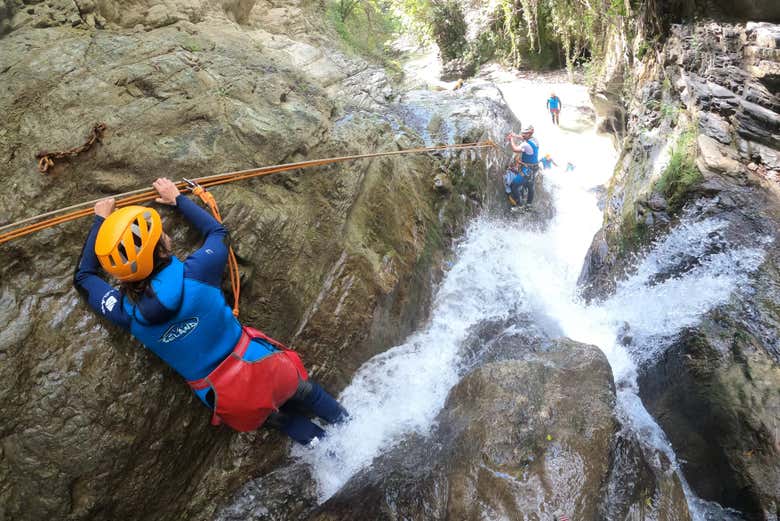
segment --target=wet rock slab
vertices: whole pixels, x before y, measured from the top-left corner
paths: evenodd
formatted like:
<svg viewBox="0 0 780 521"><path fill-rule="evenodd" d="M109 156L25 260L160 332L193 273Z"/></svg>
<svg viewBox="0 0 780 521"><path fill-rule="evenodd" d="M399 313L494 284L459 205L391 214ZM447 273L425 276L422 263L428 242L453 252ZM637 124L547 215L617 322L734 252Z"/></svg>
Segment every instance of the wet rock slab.
<svg viewBox="0 0 780 521"><path fill-rule="evenodd" d="M320 507L310 518L318 520L355 519L553 519L555 515L565 515L572 519L597 519L602 509L602 488L610 469L612 439L617 429L613 414L614 392L610 367L598 348L563 339L530 348L527 340L516 336L502 341L504 347L515 346L515 360L507 360L503 354L470 372L453 388L429 438L412 437L375 461L370 469L358 474L337 494Z"/></svg>
<svg viewBox="0 0 780 521"><path fill-rule="evenodd" d="M276 7L262 1L100 2L1 2L0 47L0 104L5 120L0 135L0 173L8 189L0 193L0 222L4 223L71 204L149 185L159 175L178 179L301 160L422 146L425 139L389 105L399 97L382 69L338 52L317 27L322 22L316 6L295 2ZM72 289L71 278L89 223L81 220L2 246L0 258L0 377L8 384L0 387L0 519L208 519L221 501L252 476L268 473L284 462L288 441L269 431L240 435L208 425L208 413L176 375L124 333L95 318ZM242 319L297 347L315 376L336 392L364 361L410 332L422 321L447 246L481 205L492 163L488 155L442 154L360 162L214 188L240 264L242 279ZM456 140L495 139L509 130L500 100L475 95L432 101L469 107L449 137ZM102 142L81 156L58 162L48 176L36 171L35 154L39 149L60 150L81 144L88 129L99 120L109 127ZM161 209L178 255L185 256L199 243L200 237L169 209ZM452 192L438 193L433 178L444 171L452 180Z"/></svg>

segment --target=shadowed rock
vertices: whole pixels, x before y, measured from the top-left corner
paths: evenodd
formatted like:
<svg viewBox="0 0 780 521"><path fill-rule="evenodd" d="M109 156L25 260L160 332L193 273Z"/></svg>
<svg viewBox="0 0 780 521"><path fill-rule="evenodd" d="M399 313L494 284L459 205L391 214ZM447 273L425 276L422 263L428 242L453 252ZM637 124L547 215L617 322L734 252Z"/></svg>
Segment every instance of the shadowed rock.
<svg viewBox="0 0 780 521"><path fill-rule="evenodd" d="M750 519L776 519L780 513L780 451L776 425L780 409L780 273L777 268L780 257L780 189L777 184L779 102L777 96L779 26L766 23L735 24L707 22L689 26L675 26L657 56L649 56L635 65L637 88L627 103L631 113L620 160L608 194L604 227L595 235L580 278L586 298L603 298L614 292L617 283L632 273L642 255L672 227L711 218L725 225L690 248L698 253L667 257L646 285L662 284L682 277L725 252L741 248L762 252L763 258L742 289L677 336L660 340L666 347L660 357L644 360L639 377L641 399L670 439L693 491L701 497L741 511ZM676 154L677 166L689 160L688 184L671 180L669 164ZM691 145L687 150L669 147L670 136L688 133ZM643 341L634 339L631 350L642 358ZM739 267L742 259L731 261Z"/></svg>

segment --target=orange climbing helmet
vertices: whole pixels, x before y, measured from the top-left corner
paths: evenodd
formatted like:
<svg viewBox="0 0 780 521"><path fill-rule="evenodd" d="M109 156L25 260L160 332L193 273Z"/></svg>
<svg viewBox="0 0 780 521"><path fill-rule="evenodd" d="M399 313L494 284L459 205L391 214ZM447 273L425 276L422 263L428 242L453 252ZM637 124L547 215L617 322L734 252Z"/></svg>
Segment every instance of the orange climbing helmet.
<svg viewBox="0 0 780 521"><path fill-rule="evenodd" d="M140 281L149 276L154 269L154 251L162 233L162 224L160 216L154 209L142 206L128 206L112 212L102 224L98 232L95 245L95 253L101 265L106 272L122 282Z"/></svg>

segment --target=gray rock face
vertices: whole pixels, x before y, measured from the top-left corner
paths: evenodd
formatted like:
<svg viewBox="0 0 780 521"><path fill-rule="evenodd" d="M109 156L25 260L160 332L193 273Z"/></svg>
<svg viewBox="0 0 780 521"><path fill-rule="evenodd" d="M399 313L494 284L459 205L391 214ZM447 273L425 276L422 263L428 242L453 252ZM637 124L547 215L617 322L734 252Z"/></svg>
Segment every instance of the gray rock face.
<svg viewBox="0 0 780 521"><path fill-rule="evenodd" d="M699 496L742 511L752 519L775 519L780 513L780 448L774 426L780 407L780 348L780 274L776 268L780 255L780 186L777 181L778 129L778 81L780 26L765 23L731 24L704 23L693 26L675 26L661 52L625 68L635 86L620 160L608 193L604 226L594 239L580 279L589 298L606 296L654 240L678 223L710 218L726 223L722 231L708 238L701 256L681 256L653 277L649 285L678 277L727 248L740 247L756 248L764 252L764 261L750 277L749 289L703 317L702 322L665 341L671 345L659 360L652 360L641 368L639 380L642 400L670 438L690 485ZM681 182L683 171L689 182Z"/></svg>
<svg viewBox="0 0 780 521"><path fill-rule="evenodd" d="M8 189L0 194L1 223L149 184L161 174L175 179L306 159L421 146L426 140L405 117L384 71L335 50L317 25L318 15L301 3L280 7L261 2L149 2L6 2L2 7L12 14L0 43L0 104L5 120L0 135L0 171ZM269 430L240 435L208 425L208 414L176 375L122 332L96 319L71 287L72 273L89 223L82 220L3 245L0 274L0 375L7 384L0 389L0 519L208 519L220 502L250 476L269 472L283 461L288 442ZM498 163L490 153L413 156L353 163L213 189L238 255L242 274L242 320L296 346L315 377L336 392L363 361L400 339L423 319L444 250L483 201L489 172ZM497 139L510 129L509 111L499 98L477 93L467 97L444 93L435 100L454 128L448 139ZM85 133L97 120L107 123L105 139L88 152L56 164L47 176L37 173L34 155L39 149L60 150L81 144ZM190 253L200 238L169 210L162 214L179 256ZM453 191L442 194L434 189L434 177L444 171L453 181ZM435 106L420 116L423 125L440 116ZM470 107L456 115L453 105Z"/></svg>
<svg viewBox="0 0 780 521"><path fill-rule="evenodd" d="M604 266L601 270L584 272L580 281L587 286L597 286L603 290L610 288L616 275L626 271L625 256L660 230L666 229L684 202L703 195L710 196L725 192L738 192L749 199L751 191L774 191L778 177L779 121L776 85L780 57L777 47L780 26L768 24L724 25L710 23L694 27L676 26L664 49L663 64L652 58L637 63L633 69L617 58L613 67L606 69L607 77L601 82L624 84L626 75L638 84L625 110L629 113L628 131L620 142L623 150L612 185L607 195L606 224L588 255L587 265ZM674 191L662 186L680 137L693 135L696 145L693 155L702 180ZM625 109L596 91L594 101L602 100L601 118ZM752 161L759 165L751 174L746 166ZM626 50L625 42L612 44ZM601 243L604 239L611 248L605 249ZM720 198L734 200L735 195Z"/></svg>

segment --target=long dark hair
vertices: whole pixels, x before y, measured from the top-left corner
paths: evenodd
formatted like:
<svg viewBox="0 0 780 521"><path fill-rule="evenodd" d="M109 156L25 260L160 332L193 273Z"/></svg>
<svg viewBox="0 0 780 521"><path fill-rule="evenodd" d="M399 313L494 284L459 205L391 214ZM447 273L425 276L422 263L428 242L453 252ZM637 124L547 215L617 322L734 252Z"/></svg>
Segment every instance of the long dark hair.
<svg viewBox="0 0 780 521"><path fill-rule="evenodd" d="M132 302L136 302L146 293L151 290L151 281L155 274L170 264L171 260L172 252L166 245L165 241L161 238L155 246L154 255L154 268L151 274L141 281L124 282L120 284L121 292L125 294Z"/></svg>

